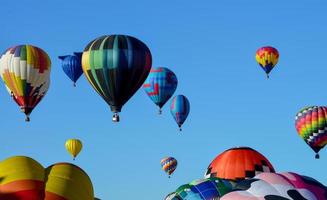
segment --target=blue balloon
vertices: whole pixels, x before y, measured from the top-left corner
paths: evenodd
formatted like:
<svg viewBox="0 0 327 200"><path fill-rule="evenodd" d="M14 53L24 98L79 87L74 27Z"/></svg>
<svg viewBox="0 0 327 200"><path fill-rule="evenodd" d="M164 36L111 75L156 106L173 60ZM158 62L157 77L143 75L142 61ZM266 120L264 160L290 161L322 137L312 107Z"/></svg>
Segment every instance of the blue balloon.
<svg viewBox="0 0 327 200"><path fill-rule="evenodd" d="M81 62L82 53L74 53L74 55L59 56L58 58L62 60L62 66L63 70L68 77L73 81L74 85L75 86L76 86L76 82L83 73Z"/></svg>
<svg viewBox="0 0 327 200"><path fill-rule="evenodd" d="M182 125L185 121L190 111L190 104L187 98L183 95L178 95L173 98L170 109L173 116L181 131L181 127Z"/></svg>
<svg viewBox="0 0 327 200"><path fill-rule="evenodd" d="M174 93L177 87L177 83L178 83L176 75L170 70L168 68L160 67L158 68L152 68L144 84L143 83L143 87L145 91L150 98L159 108L159 114L161 114L161 109L164 105Z"/></svg>

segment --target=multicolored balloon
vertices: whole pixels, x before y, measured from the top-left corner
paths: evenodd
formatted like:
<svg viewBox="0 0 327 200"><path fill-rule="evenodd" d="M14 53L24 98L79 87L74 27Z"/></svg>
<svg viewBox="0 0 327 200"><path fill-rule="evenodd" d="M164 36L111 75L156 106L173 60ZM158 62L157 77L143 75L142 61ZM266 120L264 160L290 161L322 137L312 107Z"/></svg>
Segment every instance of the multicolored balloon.
<svg viewBox="0 0 327 200"><path fill-rule="evenodd" d="M231 192L235 184L234 182L217 178L210 178L206 179L201 179L193 181L191 183L180 186L174 193L171 193L171 196L167 196L166 198L168 197L172 200L214 200L219 199L224 195L229 192Z"/></svg>
<svg viewBox="0 0 327 200"><path fill-rule="evenodd" d="M82 53L78 52L77 52L73 54L75 55L69 55L61 56L57 57L62 60L62 68L65 73L73 82L73 86L76 87L76 82L83 73L81 62L82 57Z"/></svg>
<svg viewBox="0 0 327 200"><path fill-rule="evenodd" d="M256 51L256 60L265 72L267 76L267 78L269 78L269 74L272 69L274 68L278 61L279 57L279 53L277 49L273 47L269 46L264 46L266 47L262 47Z"/></svg>
<svg viewBox="0 0 327 200"><path fill-rule="evenodd" d="M289 173L262 173L251 179L244 180L237 184L235 188L236 191L231 192L223 196L220 200L256 200L260 199L275 200L320 200L327 199L327 187L312 178L288 172Z"/></svg>
<svg viewBox="0 0 327 200"><path fill-rule="evenodd" d="M82 149L83 146L81 141L78 139L70 139L66 141L65 146L67 151L72 155L73 159L74 161L76 157L79 154Z"/></svg>
<svg viewBox="0 0 327 200"><path fill-rule="evenodd" d="M251 148L247 147L238 147L236 148L232 148L227 150L220 154L212 161L207 170L205 174L206 178L212 177L216 177L229 180L238 181L254 177L256 175L263 172L275 172L274 168L267 158L266 158L261 154L255 150Z"/></svg>
<svg viewBox="0 0 327 200"><path fill-rule="evenodd" d="M174 93L177 87L178 81L176 76L172 71L167 68L163 67L158 67L160 68L152 68L144 84L143 83L143 87L145 91L150 98L159 108L159 114L161 114L161 109Z"/></svg>
<svg viewBox="0 0 327 200"><path fill-rule="evenodd" d="M172 115L176 122L178 126L180 131L183 129L181 128L187 117L190 111L190 104L187 98L183 95L178 95L173 98L170 109Z"/></svg>
<svg viewBox="0 0 327 200"><path fill-rule="evenodd" d="M160 163L161 163L162 169L167 173L169 178L170 178L170 175L176 170L177 166L177 160L175 158L171 157L166 157L162 159Z"/></svg>
<svg viewBox="0 0 327 200"><path fill-rule="evenodd" d="M42 99L45 95L49 87L50 81L50 70L51 62L46 52L39 48L34 46L28 45L19 45L7 49L5 53L1 55L0 60L0 74L6 86L6 88L12 97L15 102L20 106L21 110L26 116L26 121L30 120L29 116L32 111Z"/></svg>
<svg viewBox="0 0 327 200"><path fill-rule="evenodd" d="M319 159L319 155L318 153L321 149L325 147L327 143L327 107L323 106L311 106L303 109L297 113L295 120L295 126L297 131L299 135L313 150L316 154L316 159Z"/></svg>
<svg viewBox="0 0 327 200"><path fill-rule="evenodd" d="M123 106L135 93L142 85L146 79L150 71L152 63L151 53L148 47L142 42L134 37L123 35L107 35L95 39L88 44L85 48L82 57L82 68L87 79L99 95L109 104L111 109L114 114L113 119L114 122L119 122L119 117L118 112L120 112Z"/></svg>

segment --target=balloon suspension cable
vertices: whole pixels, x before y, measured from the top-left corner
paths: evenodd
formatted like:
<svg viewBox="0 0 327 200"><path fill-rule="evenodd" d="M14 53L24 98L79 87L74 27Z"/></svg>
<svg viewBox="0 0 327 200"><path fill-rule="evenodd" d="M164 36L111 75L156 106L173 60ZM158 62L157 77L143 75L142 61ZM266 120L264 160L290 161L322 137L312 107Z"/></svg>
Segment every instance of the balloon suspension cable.
<svg viewBox="0 0 327 200"><path fill-rule="evenodd" d="M158 113L160 116L162 113L162 109L160 107Z"/></svg>
<svg viewBox="0 0 327 200"><path fill-rule="evenodd" d="M316 160L317 159L321 158L320 157L318 153L315 155Z"/></svg>
<svg viewBox="0 0 327 200"><path fill-rule="evenodd" d="M112 121L115 122L119 122L120 120L120 118L118 113L114 113L113 118L112 116Z"/></svg>
<svg viewBox="0 0 327 200"><path fill-rule="evenodd" d="M27 114L25 120L27 122L31 121L30 120L30 118Z"/></svg>

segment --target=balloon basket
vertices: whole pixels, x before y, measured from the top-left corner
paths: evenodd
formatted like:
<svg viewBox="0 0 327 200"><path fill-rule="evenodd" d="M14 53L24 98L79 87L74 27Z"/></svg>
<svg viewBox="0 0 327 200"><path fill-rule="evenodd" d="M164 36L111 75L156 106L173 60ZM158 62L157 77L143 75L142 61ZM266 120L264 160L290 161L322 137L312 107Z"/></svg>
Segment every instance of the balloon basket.
<svg viewBox="0 0 327 200"><path fill-rule="evenodd" d="M120 117L119 117L118 113L114 113L113 118L112 116L112 121L115 122L119 122L120 121Z"/></svg>

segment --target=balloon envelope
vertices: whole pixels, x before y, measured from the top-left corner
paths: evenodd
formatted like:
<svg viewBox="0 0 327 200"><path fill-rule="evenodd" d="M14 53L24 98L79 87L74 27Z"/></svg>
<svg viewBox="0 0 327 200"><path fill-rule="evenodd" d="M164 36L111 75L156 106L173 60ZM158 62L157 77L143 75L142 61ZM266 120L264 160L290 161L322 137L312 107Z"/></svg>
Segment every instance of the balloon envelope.
<svg viewBox="0 0 327 200"><path fill-rule="evenodd" d="M91 180L83 170L73 164L67 163L58 163L51 166L46 169L36 161L28 157L22 156L16 156L7 159L0 162L0 200L94 200L93 188Z"/></svg>
<svg viewBox="0 0 327 200"><path fill-rule="evenodd" d="M239 147L233 148L227 150L220 154L212 161L207 170L204 176L208 178L211 177L216 177L230 180L239 181L244 179L251 178L260 173L265 172L275 172L274 168L267 158L266 158L261 154L255 150L251 148L247 147Z"/></svg>
<svg viewBox="0 0 327 200"><path fill-rule="evenodd" d="M190 104L187 98L183 95L178 95L173 98L170 109L171 113L177 124L180 128L182 128L181 127L187 118L190 111Z"/></svg>
<svg viewBox="0 0 327 200"><path fill-rule="evenodd" d="M279 57L279 53L277 49L273 47L269 46L264 46L266 47L262 47L256 51L256 60L261 67L265 72L267 75L268 78L269 76L270 71L274 68L278 61Z"/></svg>
<svg viewBox="0 0 327 200"><path fill-rule="evenodd" d="M135 93L142 85L148 75L151 68L152 60L151 54L149 48L142 42L134 37L123 35L108 35L97 38L92 41L85 47L82 58L82 68L87 79L96 91L110 106L112 112L117 113L121 111L122 107ZM115 121L119 121L118 114L115 114L113 120Z"/></svg>
<svg viewBox="0 0 327 200"><path fill-rule="evenodd" d="M145 91L152 101L160 108L162 108L165 104L168 101L175 91L178 83L176 75L170 70L168 68L162 67L158 67L160 68L152 68L144 84L143 83L143 87Z"/></svg>
<svg viewBox="0 0 327 200"><path fill-rule="evenodd" d="M320 200L327 199L327 188L323 185L317 181L312 178L288 172L289 173L262 173L253 178L245 180L240 182L236 185L235 190L238 190L227 194L220 199L222 200L254 200L261 199L292 200Z"/></svg>
<svg viewBox="0 0 327 200"><path fill-rule="evenodd" d="M20 45L9 48L0 58L0 74L6 86L6 88L12 97L15 102L20 106L22 112L27 116L25 121L29 121L29 116L32 111L42 99L46 93L49 87L50 81L50 69L51 61L46 52L39 48L34 46L28 45Z"/></svg>
<svg viewBox="0 0 327 200"><path fill-rule="evenodd" d="M227 193L231 191L232 191L233 187L235 184L234 182L217 178L210 178L206 179L201 179L193 181L191 183L180 186L171 197L171 200L214 200L218 199Z"/></svg>
<svg viewBox="0 0 327 200"><path fill-rule="evenodd" d="M66 141L65 146L67 151L72 155L73 159L75 159L78 154L79 154L82 149L83 146L81 141L78 139L70 139Z"/></svg>
<svg viewBox="0 0 327 200"><path fill-rule="evenodd" d="M166 157L162 159L160 163L162 167L162 168L169 176L176 170L177 166L177 164L178 164L176 159L172 157Z"/></svg>
<svg viewBox="0 0 327 200"><path fill-rule="evenodd" d="M319 154L318 153L321 149L325 147L327 143L327 107L323 106L311 106L303 109L297 113L295 120L295 126L297 131L299 135L313 150L313 151L317 153L315 158L319 158Z"/></svg>
<svg viewBox="0 0 327 200"><path fill-rule="evenodd" d="M59 60L60 58L62 61L62 68L66 75L73 81L74 85L74 87L76 82L83 73L81 62L82 53L73 53L76 55L59 56Z"/></svg>

